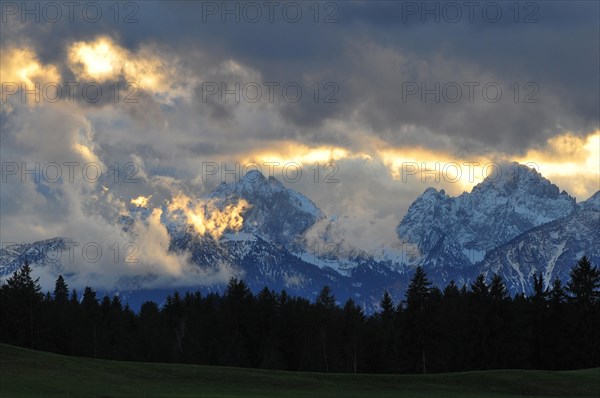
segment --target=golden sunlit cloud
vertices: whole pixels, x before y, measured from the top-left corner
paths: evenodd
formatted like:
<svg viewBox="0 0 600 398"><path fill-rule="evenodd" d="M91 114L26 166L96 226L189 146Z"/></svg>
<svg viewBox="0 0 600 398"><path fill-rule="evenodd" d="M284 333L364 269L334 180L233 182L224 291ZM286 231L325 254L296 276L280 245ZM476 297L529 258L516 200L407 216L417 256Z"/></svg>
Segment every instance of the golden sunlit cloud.
<svg viewBox="0 0 600 398"><path fill-rule="evenodd" d="M377 155L388 169L392 178L404 182L418 182L432 186L441 185L452 195L456 195L466 191L470 191L473 186L483 181L489 174L494 173L498 166L491 157L483 156L460 159L450 153L430 150L420 147L405 147L378 150Z"/></svg>
<svg viewBox="0 0 600 398"><path fill-rule="evenodd" d="M80 63L83 67L82 71L86 77L90 77L101 80L115 76L123 66L123 61L127 56L124 51L107 38L101 38L96 41L90 43L82 42L78 42L72 45L69 54L69 59L75 63Z"/></svg>
<svg viewBox="0 0 600 398"><path fill-rule="evenodd" d="M193 226L196 232L201 235L209 234L216 240L220 239L224 232L229 230L235 232L239 231L243 225L243 219L242 215L249 207L249 203L241 198L236 204L228 204L222 209L213 201L194 200L183 194L177 194L168 205L168 210L171 212L181 211L185 220L189 225ZM177 217L177 212L174 216Z"/></svg>
<svg viewBox="0 0 600 398"><path fill-rule="evenodd" d="M381 142L371 142L372 151L356 152L337 146L327 146L311 147L293 142L286 142L276 148L258 151L243 155L242 164L275 165L274 170L292 162L302 166L310 166L318 163L322 165L347 159L361 159L368 162L381 162L387 169L392 179L405 183L419 183L445 190L451 195L458 195L464 192L468 192L487 177L502 172L501 165L516 161L534 168L545 177L581 200L586 199L599 189L600 169L600 132L595 132L583 138L567 133L552 137L541 149L531 150L524 156L516 158L510 154L494 153L485 153L475 156L465 156L459 157L449 152L428 149L423 147L392 147Z"/></svg>
<svg viewBox="0 0 600 398"><path fill-rule="evenodd" d="M138 196L137 198L133 199L131 199L130 203L140 207L147 207L150 199L151 199L152 195L146 197L142 196Z"/></svg>
<svg viewBox="0 0 600 398"><path fill-rule="evenodd" d="M156 207L148 216L145 223L134 223L134 230L136 237L136 241L139 246L145 249L139 253L140 261L134 264L139 270L139 264L146 265L146 272L160 271L165 272L166 274L178 277L183 275L189 259L187 255L179 255L169 251L170 238L166 228L161 222L162 209Z"/></svg>
<svg viewBox="0 0 600 398"><path fill-rule="evenodd" d="M585 137L580 137L567 133L550 138L542 148L528 151L526 155L516 158L506 154L485 154L475 157L457 157L443 151L434 151L419 147L396 148L380 150L376 153L388 169L392 177L403 182L420 182L430 186L440 185L454 196L464 191L469 191L489 175L498 172L498 164L516 161L534 168L545 177L580 200L586 199L600 189L600 130Z"/></svg>
<svg viewBox="0 0 600 398"><path fill-rule="evenodd" d="M58 84L60 76L56 66L49 64L46 65L42 64L34 50L30 48L8 48L7 50L1 49L3 55L0 58L0 67L3 87L3 91L16 86L20 88L24 85L27 90L36 90L39 96L45 84L50 83ZM25 97L28 103L38 102L35 95L28 94ZM53 98L54 92L47 94Z"/></svg>
<svg viewBox="0 0 600 398"><path fill-rule="evenodd" d="M9 82L26 83L28 88L32 87L34 83L58 82L59 78L59 74L55 65L43 65L39 60L35 51L29 48L9 48L7 51L1 51L5 54L0 58L0 65L2 72L2 78L3 82Z"/></svg>
<svg viewBox="0 0 600 398"><path fill-rule="evenodd" d="M73 151L81 156L83 160L87 162L88 163L95 163L99 165L101 164L101 161L93 151L93 150L88 147L88 146L78 143L74 143L72 146Z"/></svg>
<svg viewBox="0 0 600 398"><path fill-rule="evenodd" d="M538 171L565 190L581 199L586 199L600 189L600 129L584 137L580 137L567 133L550 138L542 149L529 150L526 155L516 160L520 162L528 161L533 162L539 166Z"/></svg>
<svg viewBox="0 0 600 398"><path fill-rule="evenodd" d="M116 43L109 37L100 37L92 41L85 42L81 41L73 43L69 49L69 65L79 79L89 79L101 82L105 82L111 79L115 81L122 77L129 83L135 83L141 88L156 92L165 92L169 90L169 76L173 73L172 69L154 52L147 48L143 48L134 54Z"/></svg>
<svg viewBox="0 0 600 398"><path fill-rule="evenodd" d="M256 162L260 164L267 163L276 163L283 165L294 162L303 165L311 165L315 163L324 164L348 158L361 158L367 160L372 157L364 153L353 153L343 148L330 146L310 147L294 142L286 142L284 143L278 143L277 149L257 151L251 155L245 155L243 162L247 163Z"/></svg>

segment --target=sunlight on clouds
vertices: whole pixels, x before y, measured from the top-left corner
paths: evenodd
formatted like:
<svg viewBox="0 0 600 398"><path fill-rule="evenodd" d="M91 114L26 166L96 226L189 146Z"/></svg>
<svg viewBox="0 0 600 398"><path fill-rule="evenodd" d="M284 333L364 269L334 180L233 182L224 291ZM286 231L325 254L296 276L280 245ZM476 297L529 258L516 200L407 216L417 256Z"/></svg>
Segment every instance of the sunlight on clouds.
<svg viewBox="0 0 600 398"><path fill-rule="evenodd" d="M32 88L35 83L59 82L59 74L55 65L43 65L39 60L35 51L29 48L11 48L6 51L3 50L3 55L0 59L0 68L2 71L2 82L7 82L26 83L28 89Z"/></svg>
<svg viewBox="0 0 600 398"><path fill-rule="evenodd" d="M222 209L213 201L195 200L181 193L174 196L168 206L168 210L175 213L175 218L177 218L177 212L180 211L188 224L193 226L197 233L201 235L208 234L212 236L215 240L219 239L225 231L231 230L236 232L240 230L243 225L243 219L242 215L249 207L248 201L241 199L235 204L228 204Z"/></svg>
<svg viewBox="0 0 600 398"><path fill-rule="evenodd" d="M189 262L189 255L178 255L169 251L170 238L166 229L160 220L162 214L162 210L158 208L152 210L145 223L134 223L134 230L136 237L136 244L145 249L140 251L140 264L145 267L147 272L156 272L178 277L182 276ZM135 263L133 269L141 267Z"/></svg>
<svg viewBox="0 0 600 398"><path fill-rule="evenodd" d="M81 41L73 43L69 49L69 65L80 79L91 79L96 81L105 82L111 79L117 81L121 76L129 83L134 82L138 84L140 88L149 90L156 93L169 91L169 79L173 73L172 69L156 54L147 47L140 49L135 54L120 46L108 37L100 37L95 40L86 42Z"/></svg>
<svg viewBox="0 0 600 398"><path fill-rule="evenodd" d="M310 165L316 163L324 164L331 162L338 161L347 158L361 158L367 160L372 157L364 153L358 153L354 154L347 150L340 147L328 147L324 146L313 148L296 143L287 142L279 145L276 150L258 151L242 160L245 162L272 163L278 163L282 165L294 162L303 165Z"/></svg>
<svg viewBox="0 0 600 398"><path fill-rule="evenodd" d="M79 154L86 162L91 163L98 163L100 166L101 162L100 159L96 156L92 150L86 146L82 144L76 143L73 144L73 149L75 153Z"/></svg>
<svg viewBox="0 0 600 398"><path fill-rule="evenodd" d="M469 191L491 173L496 173L496 164L516 161L534 168L552 182L581 200L585 200L599 189L600 169L600 130L583 138L567 133L550 138L542 148L528 151L524 156L516 158L507 154L495 154L491 153L469 158L452 156L453 154L416 147L384 149L378 151L378 156L388 169L392 178L406 182L420 182L430 186L440 185L450 193L454 195Z"/></svg>
<svg viewBox="0 0 600 398"><path fill-rule="evenodd" d="M457 156L449 152L428 149L423 147L391 147L383 142L370 142L366 151L356 152L337 146L326 146L312 147L288 141L275 148L265 149L242 155L242 164L276 164L275 169L293 162L303 166L341 161L345 159L359 159L366 162L378 162L384 165L392 179L403 183L420 184L446 190L450 195L458 195L464 192L470 192L474 186L480 183L489 175L495 175L503 165L514 161L533 167L545 177L580 200L586 199L599 189L600 167L600 131L583 138L567 133L552 137L541 149L531 150L524 156L516 158L512 154L488 152L472 156Z"/></svg>
<svg viewBox="0 0 600 398"><path fill-rule="evenodd" d="M454 195L471 190L473 186L483 181L487 175L493 172L492 159L482 156L476 158L462 159L455 157L451 154L438 151L433 151L418 147L406 147L404 148L382 149L377 152L378 156L389 171L392 178L404 182L421 182L433 186L442 184L449 193Z"/></svg>
<svg viewBox="0 0 600 398"><path fill-rule="evenodd" d="M72 62L81 63L84 69L86 76L98 79L112 78L115 74L115 69L122 67L122 60L127 56L121 48L117 47L108 38L101 38L94 42L90 43L80 42L75 43L70 49L69 57Z"/></svg>
<svg viewBox="0 0 600 398"><path fill-rule="evenodd" d="M38 85L37 91L40 92L43 86L47 83L59 84L60 76L57 67L51 64L43 65L39 60L37 55L33 49L29 48L10 48L6 50L0 49L3 55L0 58L0 66L3 89L4 92L6 84L16 84L20 89L23 84L27 90L33 90ZM27 95L25 97L29 105L35 103L35 95ZM49 88L48 96L55 97L55 89Z"/></svg>
<svg viewBox="0 0 600 398"><path fill-rule="evenodd" d="M166 285L179 286L208 286L217 283L226 283L230 278L243 274L230 264L219 261L209 267L201 267L191 262L190 252L176 253L169 250L171 239L167 230L161 221L163 213L162 209L157 208L152 210L145 222L135 222L134 227L134 232L136 236L136 243L140 246L139 257L139 262L131 265L130 270L137 273L144 272L157 278L143 282L145 286L149 288Z"/></svg>
<svg viewBox="0 0 600 398"><path fill-rule="evenodd" d="M520 162L531 161L539 165L539 172L547 178L581 200L587 198L600 189L600 131L596 131L585 137L580 137L567 133L550 138L542 149L529 150L524 157L516 160Z"/></svg>
<svg viewBox="0 0 600 398"><path fill-rule="evenodd" d="M137 198L133 199L131 199L130 203L140 207L147 207L150 199L151 199L152 195L146 197L142 196L138 196Z"/></svg>

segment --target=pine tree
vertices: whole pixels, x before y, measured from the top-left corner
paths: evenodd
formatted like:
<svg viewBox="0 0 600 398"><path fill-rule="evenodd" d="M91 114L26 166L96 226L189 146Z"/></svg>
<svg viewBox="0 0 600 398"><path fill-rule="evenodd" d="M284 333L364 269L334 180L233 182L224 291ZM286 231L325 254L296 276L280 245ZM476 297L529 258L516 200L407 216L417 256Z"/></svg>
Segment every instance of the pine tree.
<svg viewBox="0 0 600 398"><path fill-rule="evenodd" d="M562 283L560 279L556 278L553 283L552 289L549 293L550 300L553 305L553 306L557 307L564 302L566 298L566 294L562 285Z"/></svg>
<svg viewBox="0 0 600 398"><path fill-rule="evenodd" d="M42 296L41 293L41 288L39 284L39 278L34 280L31 276L32 269L27 262L20 269L15 271L12 276L8 278L3 288L11 292L22 294L27 296L39 298L41 300Z"/></svg>
<svg viewBox="0 0 600 398"><path fill-rule="evenodd" d="M321 354L325 371L329 373L331 362L331 353L333 326L336 322L335 316L336 304L336 300L329 286L324 286L320 292L316 300L317 317L319 337L321 349Z"/></svg>
<svg viewBox="0 0 600 398"><path fill-rule="evenodd" d="M79 298L78 293L76 289L73 289L71 293L70 299L70 303L74 305L78 305L79 303Z"/></svg>
<svg viewBox="0 0 600 398"><path fill-rule="evenodd" d="M362 331L365 321L365 317L360 307L356 305L352 299L348 299L344 306L343 312L342 335L342 340L344 343L344 351L346 362L346 369L350 370L354 373L358 373L358 365L361 355L360 350L360 346Z"/></svg>
<svg viewBox="0 0 600 398"><path fill-rule="evenodd" d="M466 302L465 298L467 293L460 290L453 280L444 289L437 321L441 332L438 338L439 344L438 353L442 358L440 371L446 372L463 370L463 366L465 354L464 349L464 341L469 337L465 336L467 310L465 310Z"/></svg>
<svg viewBox="0 0 600 398"><path fill-rule="evenodd" d="M491 281L489 289L490 297L495 302L502 301L508 298L508 293L505 285L500 275L494 274Z"/></svg>
<svg viewBox="0 0 600 398"><path fill-rule="evenodd" d="M470 299L469 301L471 308L469 308L470 320L470 325L472 337L471 342L472 346L468 351L473 355L472 362L476 369L488 369L491 357L489 340L490 340L489 316L491 303L490 302L490 291L484 275L480 273L471 286L471 290L469 295Z"/></svg>
<svg viewBox="0 0 600 398"><path fill-rule="evenodd" d="M55 283L53 295L54 299L51 303L52 315L49 321L51 331L47 335L51 341L57 352L64 354L69 353L73 351L73 340L71 323L74 321L72 315L69 310L69 289L62 275L60 274Z"/></svg>
<svg viewBox="0 0 600 398"><path fill-rule="evenodd" d="M408 338L409 342L412 346L413 362L417 371L419 370L423 373L427 373L427 352L429 348L429 328L430 322L428 310L429 299L431 292L431 283L422 267L418 266L413 277L410 282L406 292L406 313L408 325Z"/></svg>
<svg viewBox="0 0 600 398"><path fill-rule="evenodd" d="M99 305L96 296L97 293L87 285L84 289L81 302L81 306L83 313L84 325L82 325L82 331L83 335L81 338L84 343L84 347L86 355L97 357L98 353L98 338L99 316Z"/></svg>
<svg viewBox="0 0 600 398"><path fill-rule="evenodd" d="M599 312L600 290L600 270L596 267L593 268L588 258L585 256L579 260L577 264L570 272L570 280L567 285L567 290L570 294L571 303L574 307L573 315L576 316L571 325L575 326L576 337L573 343L573 360L575 365L579 367L592 367L596 362L596 358L600 350Z"/></svg>
<svg viewBox="0 0 600 398"><path fill-rule="evenodd" d="M20 269L15 271L12 276L8 278L2 288L3 303L5 307L3 311L11 321L9 322L1 321L3 330L2 335L6 335L8 342L19 345L35 346L35 336L37 317L39 311L43 300L43 296L39 282L39 278L34 280L31 276L32 269L27 262Z"/></svg>
<svg viewBox="0 0 600 398"><path fill-rule="evenodd" d="M425 304L431 291L431 282L427 278L426 274L422 267L418 266L413 277L410 282L406 292L406 296L407 308L421 310Z"/></svg>
<svg viewBox="0 0 600 398"><path fill-rule="evenodd" d="M396 368L397 356L397 339L396 316L395 307L391 296L386 290L379 304L381 309L376 315L374 320L378 322L379 326L379 332L378 336L381 344L377 348L377 356L380 358L376 361L381 365L378 370L382 372L388 372L392 371Z"/></svg>
<svg viewBox="0 0 600 398"><path fill-rule="evenodd" d="M335 308L336 304L335 303L336 301L334 296L329 286L324 286L320 292L316 300L316 305L322 307L326 309L331 309Z"/></svg>
<svg viewBox="0 0 600 398"><path fill-rule="evenodd" d="M253 313L252 314L254 298L245 281L232 278L229 283L223 298L223 307L221 313L223 324L223 335L219 336L224 340L225 348L222 359L225 364L235 366L252 366L252 353L256 348L252 343L250 339L252 332L251 328ZM182 330L181 326L178 326L178 330Z"/></svg>
<svg viewBox="0 0 600 398"><path fill-rule="evenodd" d="M386 291L383 296L380 302L380 307L381 309L380 316L384 324L389 324L393 319L395 311L393 300L390 294Z"/></svg>
<svg viewBox="0 0 600 398"><path fill-rule="evenodd" d="M484 299L488 298L489 294L489 288L486 283L485 277L483 274L479 274L475 281L471 286L471 291L474 296L480 298L480 299Z"/></svg>
<svg viewBox="0 0 600 398"><path fill-rule="evenodd" d="M570 280L567 285L567 290L571 295L573 301L587 308L590 306L600 298L600 271L596 266L592 267L588 258L585 256L580 259L575 267L570 271Z"/></svg>
<svg viewBox="0 0 600 398"><path fill-rule="evenodd" d="M560 279L556 278L552 284L552 288L548 294L548 329L543 331L548 335L548 340L551 345L550 349L546 352L548 359L546 365L548 369L555 370L564 369L568 352L572 351L570 339L571 335L568 331L569 323L568 319L571 315L565 304L567 297Z"/></svg>
<svg viewBox="0 0 600 398"><path fill-rule="evenodd" d="M62 275L59 275L55 283L55 288L53 293L54 297L54 301L59 304L64 304L68 302L69 296L69 290L67 285Z"/></svg>
<svg viewBox="0 0 600 398"><path fill-rule="evenodd" d="M544 287L544 278L542 273L540 272L538 278L537 274L534 274L533 292L534 294L532 298L535 303L544 303L549 295L549 289Z"/></svg>

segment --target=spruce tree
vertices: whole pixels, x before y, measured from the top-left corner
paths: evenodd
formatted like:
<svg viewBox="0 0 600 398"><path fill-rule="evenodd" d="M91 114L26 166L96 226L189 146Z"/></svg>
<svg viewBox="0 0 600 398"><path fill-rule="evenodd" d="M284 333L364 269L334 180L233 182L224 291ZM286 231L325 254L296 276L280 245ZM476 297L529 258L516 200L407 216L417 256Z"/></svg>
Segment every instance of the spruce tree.
<svg viewBox="0 0 600 398"><path fill-rule="evenodd" d="M580 259L575 267L570 271L570 280L567 285L567 290L570 294L573 301L587 308L590 306L600 298L600 271L595 265L593 268L588 258L585 256Z"/></svg>
<svg viewBox="0 0 600 398"><path fill-rule="evenodd" d="M55 286L53 294L54 296L54 301L59 304L64 304L68 302L69 296L69 290L67 285L62 275L59 275L55 283Z"/></svg>
<svg viewBox="0 0 600 398"><path fill-rule="evenodd" d="M394 316L394 304L391 295L386 291L383 296L380 302L380 309L381 307L380 315L382 320L384 324L388 323L392 321Z"/></svg>
<svg viewBox="0 0 600 398"><path fill-rule="evenodd" d="M508 298L508 292L504 283L500 275L496 274L495 273L490 284L489 289L490 298L494 301L499 302L497 301L502 301Z"/></svg>
<svg viewBox="0 0 600 398"><path fill-rule="evenodd" d="M7 341L13 344L22 345L33 347L36 345L36 337L35 333L38 320L37 316L40 310L43 299L43 295L39 283L39 278L34 280L31 275L32 270L27 262L22 267L14 272L12 276L8 278L2 288L2 294L5 308L4 309L8 321L2 321L4 330L2 334L7 336Z"/></svg>
<svg viewBox="0 0 600 398"><path fill-rule="evenodd" d="M406 292L406 305L407 329L409 347L411 347L412 361L415 367L415 370L423 373L427 373L427 353L429 349L429 328L430 322L428 310L429 299L431 292L431 283L422 267L418 266L413 277L410 282Z"/></svg>
<svg viewBox="0 0 600 398"><path fill-rule="evenodd" d="M567 285L567 290L570 294L571 303L575 306L572 312L576 317L571 321L575 329L573 334L575 338L573 342L572 359L575 366L580 367L589 367L593 366L600 351L599 311L598 306L600 295L600 270L596 267L593 268L588 258L585 256L579 260L577 264L570 272L570 280Z"/></svg>

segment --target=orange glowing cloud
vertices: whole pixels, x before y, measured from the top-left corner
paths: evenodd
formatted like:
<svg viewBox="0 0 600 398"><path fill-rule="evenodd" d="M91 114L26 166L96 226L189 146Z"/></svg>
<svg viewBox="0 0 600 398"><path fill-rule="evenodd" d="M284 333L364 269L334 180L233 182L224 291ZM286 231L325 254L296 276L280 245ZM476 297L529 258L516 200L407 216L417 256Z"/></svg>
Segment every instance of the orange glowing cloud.
<svg viewBox="0 0 600 398"><path fill-rule="evenodd" d="M49 64L46 65L42 64L34 50L30 48L9 48L0 59L0 65L2 72L2 82L9 82L26 83L28 88L33 86L34 83L59 82L59 74L56 66Z"/></svg>
<svg viewBox="0 0 600 398"><path fill-rule="evenodd" d="M542 148L528 151L526 155L518 159L519 162L529 161L538 165L538 171L565 190L581 199L586 199L600 189L600 129L584 137L580 137L567 133L550 138Z"/></svg>
<svg viewBox="0 0 600 398"><path fill-rule="evenodd" d="M544 146L538 149L528 151L524 156L514 157L509 154L487 153L472 157L454 156L450 152L435 151L420 147L395 148L378 150L376 155L385 164L393 178L404 182L408 179L434 186L439 185L454 195L468 191L496 169L496 164L516 161L534 168L545 177L581 200L586 199L600 188L600 131L596 131L583 138L567 133L550 138Z"/></svg>
<svg viewBox="0 0 600 398"><path fill-rule="evenodd" d="M216 240L220 239L224 232L228 230L236 232L242 228L243 224L243 219L242 215L249 207L249 203L241 198L236 204L229 204L221 208L213 201L194 200L183 194L177 194L168 205L168 210L171 212L181 211L186 222L193 227L199 235L209 234Z"/></svg>
<svg viewBox="0 0 600 398"><path fill-rule="evenodd" d="M293 162L302 165L311 165L315 163L325 164L329 162L333 162L349 158L355 158L370 159L369 155L365 153L354 153L341 147L335 146L325 146L311 147L295 142L278 142L276 148L255 151L251 154L244 154L242 159L243 163L250 163L255 162L259 164L268 163L276 163L282 166Z"/></svg>
<svg viewBox="0 0 600 398"><path fill-rule="evenodd" d="M13 92L17 88L22 89L24 88L29 91L37 91L40 96L44 86L48 83L58 84L60 79L60 75L56 66L49 64L42 64L34 50L30 48L9 48L6 50L2 49L3 54L0 58L0 69L2 73L3 96L2 101L5 102L5 96L9 91ZM36 102L36 96L28 94L24 97L30 105ZM50 92L46 95L53 97L56 94L53 88L49 88L54 92Z"/></svg>
<svg viewBox="0 0 600 398"><path fill-rule="evenodd" d="M147 207L152 196L153 195L151 195L146 197L142 196L138 196L137 198L131 199L130 203L140 207Z"/></svg>
<svg viewBox="0 0 600 398"><path fill-rule="evenodd" d="M136 83L141 88L154 92L165 92L169 90L169 82L174 70L159 56L149 48L145 47L134 53L120 46L113 39L106 37L100 37L92 41L81 41L73 43L69 48L68 55L69 66L75 73L79 79L89 79L94 81L105 82L111 79L115 81L121 76L129 83Z"/></svg>

